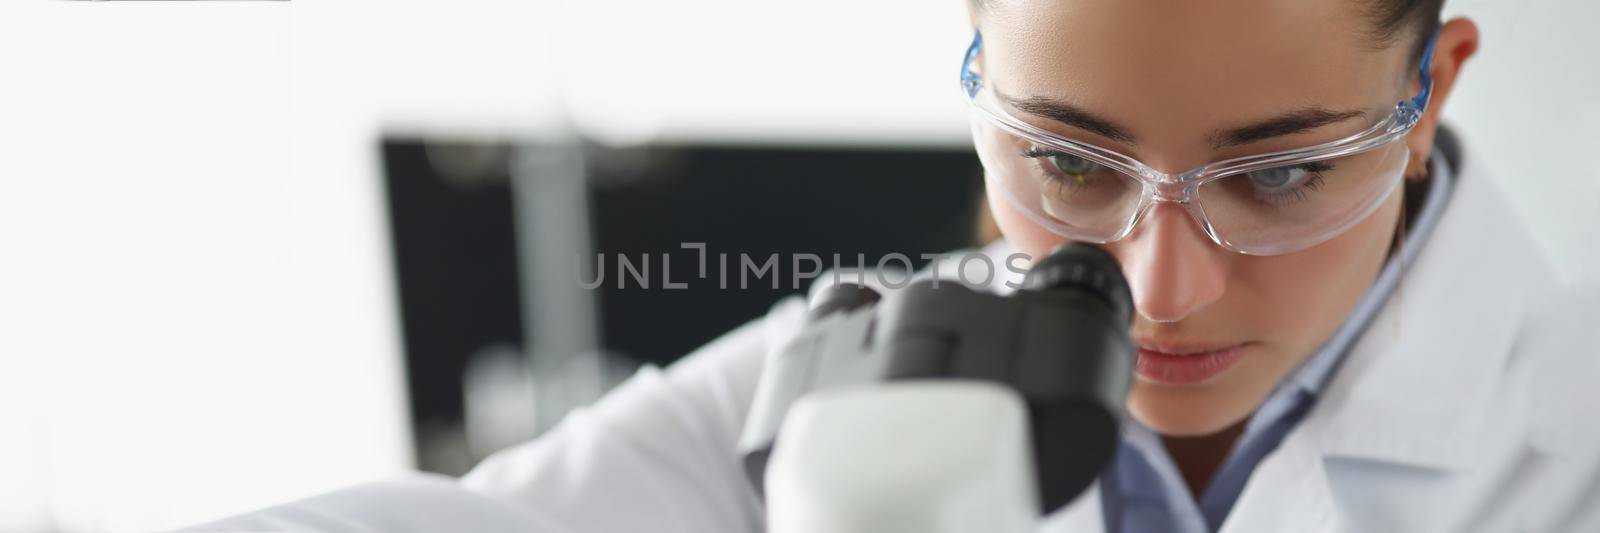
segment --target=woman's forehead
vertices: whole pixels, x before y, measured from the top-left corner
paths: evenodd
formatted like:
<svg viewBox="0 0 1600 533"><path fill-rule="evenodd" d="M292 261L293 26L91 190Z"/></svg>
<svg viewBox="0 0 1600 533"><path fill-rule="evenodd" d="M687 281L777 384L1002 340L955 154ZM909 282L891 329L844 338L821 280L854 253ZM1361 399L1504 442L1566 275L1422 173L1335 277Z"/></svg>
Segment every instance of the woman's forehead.
<svg viewBox="0 0 1600 533"><path fill-rule="evenodd" d="M1148 137L1192 138L1193 132L1312 106L1328 108L1365 108L1396 95L1406 54L1376 49L1368 39L1364 19L1351 0L1232 0L1204 1L1045 0L1041 1L990 0L978 18L985 42L984 73L1009 97L1055 99L1100 115L1112 116Z"/></svg>

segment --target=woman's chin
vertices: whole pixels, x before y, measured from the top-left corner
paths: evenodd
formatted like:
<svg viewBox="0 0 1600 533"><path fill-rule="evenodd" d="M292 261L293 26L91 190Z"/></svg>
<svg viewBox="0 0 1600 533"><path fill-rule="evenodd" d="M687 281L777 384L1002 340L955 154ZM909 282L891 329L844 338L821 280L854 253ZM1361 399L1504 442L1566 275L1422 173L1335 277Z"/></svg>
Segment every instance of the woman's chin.
<svg viewBox="0 0 1600 533"><path fill-rule="evenodd" d="M1226 398L1194 397L1204 395L1172 394L1168 391L1151 390L1162 386L1136 382L1127 404L1131 416L1147 427L1160 434L1170 436L1201 436L1214 434L1236 424L1247 417L1252 410L1253 405L1229 405L1238 403Z"/></svg>

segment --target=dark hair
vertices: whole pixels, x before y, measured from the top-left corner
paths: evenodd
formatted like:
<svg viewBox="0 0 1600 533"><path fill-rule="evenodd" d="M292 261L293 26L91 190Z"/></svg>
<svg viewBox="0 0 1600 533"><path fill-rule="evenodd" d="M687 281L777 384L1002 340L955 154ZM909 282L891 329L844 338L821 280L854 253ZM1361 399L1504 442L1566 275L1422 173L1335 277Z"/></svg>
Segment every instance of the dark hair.
<svg viewBox="0 0 1600 533"><path fill-rule="evenodd" d="M1428 41L1439 26L1442 8L1445 0L1363 0L1369 2L1366 12L1373 25L1371 34L1379 47L1386 47L1395 43L1402 38L1412 39L1411 63L1415 65L1419 63Z"/></svg>
<svg viewBox="0 0 1600 533"><path fill-rule="evenodd" d="M1411 61L1413 65L1419 64L1428 40L1439 26L1442 8L1445 0L1358 0L1367 3L1364 13L1372 24L1369 33L1377 48L1385 48L1404 38L1412 39ZM969 0L975 10L981 10L992 0Z"/></svg>

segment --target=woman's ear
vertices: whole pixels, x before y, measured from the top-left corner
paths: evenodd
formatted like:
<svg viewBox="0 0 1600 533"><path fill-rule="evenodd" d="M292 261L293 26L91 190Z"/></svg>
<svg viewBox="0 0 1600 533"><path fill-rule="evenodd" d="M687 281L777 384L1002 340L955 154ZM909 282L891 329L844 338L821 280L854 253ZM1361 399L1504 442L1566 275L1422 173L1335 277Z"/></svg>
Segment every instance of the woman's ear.
<svg viewBox="0 0 1600 533"><path fill-rule="evenodd" d="M1426 175L1426 163L1431 152L1434 139L1442 112L1463 67L1478 49L1480 36L1477 26L1468 18L1455 18L1445 23L1440 27L1437 41L1434 46L1431 67L1433 90L1430 101L1418 125L1407 135L1411 156L1405 175L1418 177Z"/></svg>

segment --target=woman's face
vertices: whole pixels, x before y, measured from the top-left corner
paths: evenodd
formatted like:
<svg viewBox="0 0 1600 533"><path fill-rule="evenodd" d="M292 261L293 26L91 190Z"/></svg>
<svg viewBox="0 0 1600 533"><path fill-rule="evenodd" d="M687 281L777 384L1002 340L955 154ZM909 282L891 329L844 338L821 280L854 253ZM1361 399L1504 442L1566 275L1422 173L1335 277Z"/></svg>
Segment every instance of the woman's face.
<svg viewBox="0 0 1600 533"><path fill-rule="evenodd" d="M1121 142L1084 129L1032 116L1025 119L1061 135L1120 151L1165 172L1178 172L1221 159L1312 145L1338 139L1365 129L1414 89L1407 75L1408 38L1386 48L1375 45L1358 1L1133 2L1114 0L995 1L980 9L974 20L984 35L983 74L1009 97L1065 104L1127 132L1137 143ZM1128 238L1102 246L1120 259L1139 312L1131 331L1141 347L1140 369L1129 399L1129 409L1139 421L1167 435L1202 435L1217 432L1248 417L1279 381L1315 350L1347 316L1380 270L1395 231L1402 195L1394 194L1375 212L1342 235L1303 251L1281 256L1244 256L1215 246L1181 207L1157 203ZM1251 143L1220 150L1213 147L1214 134L1311 108L1365 113L1307 129L1289 129ZM1036 258L1065 240L1028 220L1010 204L990 194L995 219L1011 244ZM1188 364L1205 357L1206 365Z"/></svg>

